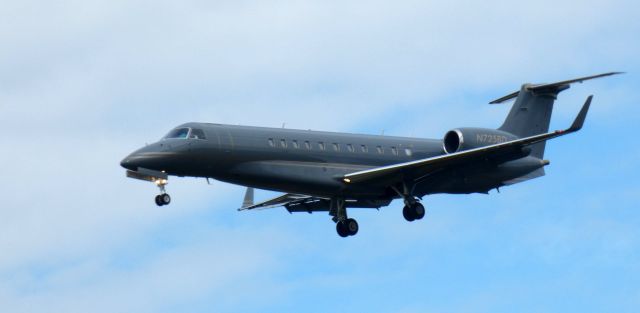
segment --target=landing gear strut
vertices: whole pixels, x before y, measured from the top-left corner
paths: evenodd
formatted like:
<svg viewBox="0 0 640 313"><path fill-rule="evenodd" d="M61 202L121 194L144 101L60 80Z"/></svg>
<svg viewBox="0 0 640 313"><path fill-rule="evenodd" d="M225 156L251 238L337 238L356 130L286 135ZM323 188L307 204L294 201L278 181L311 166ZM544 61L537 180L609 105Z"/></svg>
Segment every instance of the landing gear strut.
<svg viewBox="0 0 640 313"><path fill-rule="evenodd" d="M166 192L165 187L168 183L167 179L158 179L153 182L159 187L161 193L155 197L155 201L156 205L160 206L167 205L171 202L171 197Z"/></svg>
<svg viewBox="0 0 640 313"><path fill-rule="evenodd" d="M356 235L359 229L359 226L356 220L352 218L348 218L347 215L345 201L343 198L332 198L331 201L330 210L329 214L333 216L332 220L336 223L336 230L339 236L345 237Z"/></svg>

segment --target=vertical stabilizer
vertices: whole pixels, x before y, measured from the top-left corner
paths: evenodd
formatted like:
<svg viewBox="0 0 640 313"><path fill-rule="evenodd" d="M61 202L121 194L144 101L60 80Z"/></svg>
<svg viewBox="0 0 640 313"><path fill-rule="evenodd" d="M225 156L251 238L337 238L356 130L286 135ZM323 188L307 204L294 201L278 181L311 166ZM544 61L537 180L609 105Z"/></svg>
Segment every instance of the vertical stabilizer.
<svg viewBox="0 0 640 313"><path fill-rule="evenodd" d="M503 124L499 130L508 132L522 138L542 133L548 132L551 117L553 109L554 102L560 92L569 88L569 85L563 85L557 88L536 92L530 89L531 85L525 83L521 88L517 96L516 100ZM531 155L539 158L543 158L545 146L545 141L531 146Z"/></svg>
<svg viewBox="0 0 640 313"><path fill-rule="evenodd" d="M515 102L503 124L499 130L508 132L522 138L542 133L548 132L554 103L559 93L569 88L572 83L581 83L587 80L619 74L623 72L610 72L601 74L546 84L524 84L518 92L514 92L501 98L495 100L489 103L501 103L516 98ZM542 159L544 155L545 145L544 141L531 146L531 155L538 158Z"/></svg>

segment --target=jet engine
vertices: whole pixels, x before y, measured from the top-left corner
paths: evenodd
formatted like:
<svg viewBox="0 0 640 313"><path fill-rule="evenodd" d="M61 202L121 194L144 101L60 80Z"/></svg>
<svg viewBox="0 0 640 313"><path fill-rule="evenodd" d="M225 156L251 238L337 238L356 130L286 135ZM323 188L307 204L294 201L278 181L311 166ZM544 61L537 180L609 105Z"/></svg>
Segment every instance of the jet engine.
<svg viewBox="0 0 640 313"><path fill-rule="evenodd" d="M494 129L474 128L459 128L448 131L445 135L443 142L443 148L446 153L452 153L505 142L517 139L518 137L510 133Z"/></svg>

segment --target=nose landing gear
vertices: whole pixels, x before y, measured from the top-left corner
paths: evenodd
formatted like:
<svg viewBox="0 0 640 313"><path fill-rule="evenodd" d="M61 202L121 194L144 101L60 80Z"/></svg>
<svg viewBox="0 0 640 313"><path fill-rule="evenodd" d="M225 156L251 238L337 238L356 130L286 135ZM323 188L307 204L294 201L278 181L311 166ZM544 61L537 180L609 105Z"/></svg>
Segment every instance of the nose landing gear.
<svg viewBox="0 0 640 313"><path fill-rule="evenodd" d="M168 183L168 174L163 171L159 171L143 168L138 167L136 171L130 170L126 170L126 176L130 178L151 182L155 184L160 190L160 194L155 197L155 201L156 205L160 206L167 205L171 202L171 198L166 192L165 187Z"/></svg>
<svg viewBox="0 0 640 313"><path fill-rule="evenodd" d="M171 199L171 198L168 193L167 195L165 192L165 194L161 194L156 196L155 199L155 203L159 206L167 205L170 203Z"/></svg>
<svg viewBox="0 0 640 313"><path fill-rule="evenodd" d="M155 197L155 201L156 205L160 206L167 205L171 202L171 197L166 192L165 187L168 183L168 179L158 179L153 182L159 187L161 193Z"/></svg>

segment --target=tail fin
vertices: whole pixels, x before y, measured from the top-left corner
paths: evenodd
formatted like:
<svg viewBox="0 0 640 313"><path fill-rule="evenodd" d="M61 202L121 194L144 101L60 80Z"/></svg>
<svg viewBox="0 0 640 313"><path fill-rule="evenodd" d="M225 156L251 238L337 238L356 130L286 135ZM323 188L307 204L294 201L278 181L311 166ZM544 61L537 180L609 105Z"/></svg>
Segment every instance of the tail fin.
<svg viewBox="0 0 640 313"><path fill-rule="evenodd" d="M515 135L519 137L526 137L542 133L548 132L554 102L560 92L569 88L569 85L563 85L559 88L550 89L543 92L535 92L529 89L533 85L525 84L518 93L517 98L503 124L499 129ZM545 141L531 146L531 155L539 158L543 158L545 146Z"/></svg>
<svg viewBox="0 0 640 313"><path fill-rule="evenodd" d="M602 74L569 80L548 84L524 84L519 91L508 95L490 102L491 104L504 102L516 98L516 100L503 124L499 129L510 133L520 137L526 137L542 133L548 132L554 103L559 93L569 88L572 83L581 82L596 78L618 74L622 72L611 72ZM545 145L545 141L531 146L531 155L542 159L544 155Z"/></svg>

